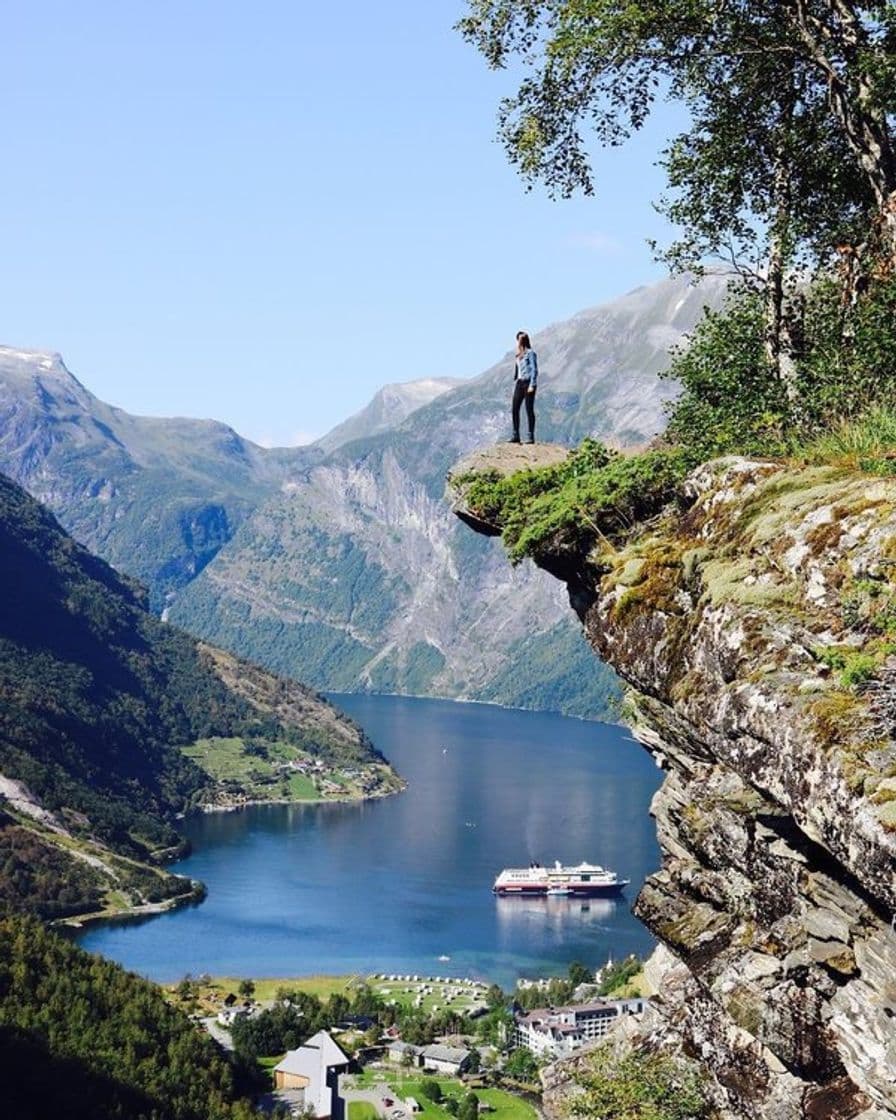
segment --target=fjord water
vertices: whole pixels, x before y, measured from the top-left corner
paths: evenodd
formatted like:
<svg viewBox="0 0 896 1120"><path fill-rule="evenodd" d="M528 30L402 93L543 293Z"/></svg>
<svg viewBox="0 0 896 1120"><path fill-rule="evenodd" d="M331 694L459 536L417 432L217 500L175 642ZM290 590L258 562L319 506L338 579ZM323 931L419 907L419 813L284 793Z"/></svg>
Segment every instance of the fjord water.
<svg viewBox="0 0 896 1120"><path fill-rule="evenodd" d="M194 852L173 869L204 881L209 895L202 904L149 919L88 928L79 937L80 943L152 978L169 981L190 973L272 976L375 971L476 976L511 987L518 975L561 974L575 958L594 965L630 952L647 953L653 939L629 911L642 881L660 862L648 805L661 777L647 753L618 726L478 705L377 696L341 695L333 699L361 724L409 783L406 793L380 801L345 805L264 806L194 818L185 824ZM496 899L490 889L500 868L555 860L600 862L632 881L620 900Z"/></svg>

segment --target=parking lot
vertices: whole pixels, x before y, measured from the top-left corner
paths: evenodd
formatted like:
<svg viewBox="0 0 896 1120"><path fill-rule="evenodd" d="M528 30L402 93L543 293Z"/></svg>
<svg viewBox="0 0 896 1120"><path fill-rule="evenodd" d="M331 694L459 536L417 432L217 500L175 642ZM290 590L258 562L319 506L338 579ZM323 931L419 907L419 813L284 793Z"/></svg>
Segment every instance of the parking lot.
<svg viewBox="0 0 896 1120"><path fill-rule="evenodd" d="M397 1098L391 1088L385 1084L367 1088L352 1088L352 1075L345 1075L340 1080L339 1092L345 1103L345 1114L348 1119L350 1103L357 1101L368 1103L376 1109L378 1115L386 1120L411 1120L412 1114L401 1098Z"/></svg>

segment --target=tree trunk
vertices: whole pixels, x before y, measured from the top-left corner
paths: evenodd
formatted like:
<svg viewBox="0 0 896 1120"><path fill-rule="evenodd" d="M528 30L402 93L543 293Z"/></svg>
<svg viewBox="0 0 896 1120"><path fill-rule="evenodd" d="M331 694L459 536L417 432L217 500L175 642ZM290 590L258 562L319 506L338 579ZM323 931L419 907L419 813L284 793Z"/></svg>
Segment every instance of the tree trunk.
<svg viewBox="0 0 896 1120"><path fill-rule="evenodd" d="M881 238L891 272L896 269L896 189L892 189L883 200L880 207L880 216Z"/></svg>
<svg viewBox="0 0 896 1120"><path fill-rule="evenodd" d="M791 84L789 89L784 91L778 110L778 120L774 142L772 198L773 214L769 236L769 250L765 294L765 351L767 359L777 378L784 384L788 399L792 402L796 399L795 371L787 343L785 273L789 256L789 244L792 207L792 161L789 148L796 94Z"/></svg>
<svg viewBox="0 0 896 1120"><path fill-rule="evenodd" d="M788 16L803 45L809 61L820 70L826 82L830 109L867 180L877 204L882 252L890 268L896 266L896 159L886 115L876 103L871 78L874 55L880 53L881 47L870 39L852 0L827 0L820 15L812 10L811 0L787 0ZM839 66L834 64L835 56L843 60ZM833 19L822 18L830 13Z"/></svg>
<svg viewBox="0 0 896 1120"><path fill-rule="evenodd" d="M765 287L765 332L764 347L767 360L778 376L780 376L780 364L782 333L784 292L783 275L783 255L780 239L773 236L768 260Z"/></svg>

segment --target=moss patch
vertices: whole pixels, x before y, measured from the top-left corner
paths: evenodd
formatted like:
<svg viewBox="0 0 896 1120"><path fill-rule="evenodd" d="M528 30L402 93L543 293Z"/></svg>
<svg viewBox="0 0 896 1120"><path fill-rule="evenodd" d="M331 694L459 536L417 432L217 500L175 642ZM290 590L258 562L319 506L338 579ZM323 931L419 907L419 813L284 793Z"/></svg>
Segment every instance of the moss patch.
<svg viewBox="0 0 896 1120"><path fill-rule="evenodd" d="M878 819L886 831L891 832L896 832L896 801L892 800L876 807L875 811Z"/></svg>
<svg viewBox="0 0 896 1120"><path fill-rule="evenodd" d="M536 558L550 548L571 548L586 553L596 541L618 542L626 539L637 524L657 514L675 495L686 474L696 463L681 449L658 449L627 457L611 451L593 440L587 440L561 464L552 467L521 471L505 477L493 471L455 479L455 484L463 492L465 505L476 518L499 529L513 563L527 556Z"/></svg>
<svg viewBox="0 0 896 1120"><path fill-rule="evenodd" d="M747 556L734 559L719 558L706 561L700 571L707 594L714 605L719 606L732 602L747 606L767 607L778 606L794 606L797 600L797 592L794 583L783 581L779 575L766 569L760 557Z"/></svg>

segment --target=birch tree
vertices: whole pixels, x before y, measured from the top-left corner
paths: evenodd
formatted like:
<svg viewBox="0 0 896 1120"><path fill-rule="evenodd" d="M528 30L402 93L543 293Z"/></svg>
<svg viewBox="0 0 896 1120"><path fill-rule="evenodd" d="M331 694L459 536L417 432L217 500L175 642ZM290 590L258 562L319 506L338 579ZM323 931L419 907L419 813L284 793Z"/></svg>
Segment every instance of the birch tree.
<svg viewBox="0 0 896 1120"><path fill-rule="evenodd" d="M797 263L831 262L840 253L855 274L869 248L884 269L896 266L896 170L891 113L896 102L896 3L853 4L846 0L471 0L458 29L496 69L521 59L525 71L517 93L499 106L499 131L510 158L528 184L543 183L552 195L592 194L596 187L588 145L618 146L644 125L658 98L672 98L687 105L692 125L662 155L670 189L659 205L682 230L680 239L660 252L675 268L695 267L701 259L719 255L763 282L766 299L766 351L771 366L786 377L785 274Z"/></svg>

